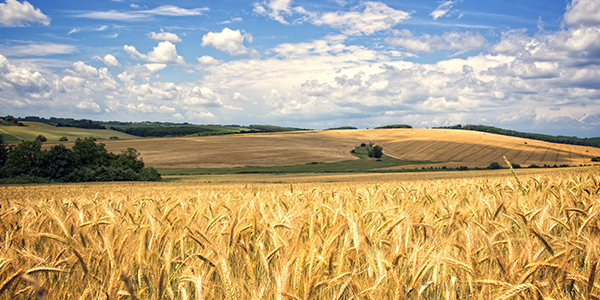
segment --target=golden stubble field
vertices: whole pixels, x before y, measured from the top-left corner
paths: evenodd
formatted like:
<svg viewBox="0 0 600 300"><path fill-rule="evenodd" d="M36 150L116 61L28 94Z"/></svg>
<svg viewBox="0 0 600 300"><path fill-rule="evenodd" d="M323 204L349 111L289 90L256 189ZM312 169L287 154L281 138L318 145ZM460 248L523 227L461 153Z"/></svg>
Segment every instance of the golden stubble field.
<svg viewBox="0 0 600 300"><path fill-rule="evenodd" d="M276 183L277 177L262 177L262 182L253 182L247 177L229 177L229 182L217 181L218 176L204 178L203 182L103 183L12 186L0 186L0 299L35 299L36 295L55 299L597 299L600 295L598 276L600 220L600 169L595 167L545 170L518 170L520 185L508 170L484 173L465 172L464 178L442 178L437 174L406 178L398 174L319 177L316 182L286 178L290 182Z"/></svg>
<svg viewBox="0 0 600 300"><path fill-rule="evenodd" d="M126 140L101 140L109 151L118 152L129 147L137 148L147 165L162 168L192 168L199 167L212 168L257 165L265 166L299 164L314 162L332 162L356 159L349 151L362 143L372 142L382 146L385 154L400 159L444 162L435 166L453 167L464 165L471 167L486 167L492 162L503 162L504 155L513 163L518 163L524 166L532 164L543 165L566 164L573 165L590 164L592 157L600 156L600 149L596 148L552 143L472 131L444 129L381 129L377 130L343 130L247 134L220 136L140 139ZM48 142L43 146L47 148L57 143ZM73 142L66 142L66 146L71 146Z"/></svg>

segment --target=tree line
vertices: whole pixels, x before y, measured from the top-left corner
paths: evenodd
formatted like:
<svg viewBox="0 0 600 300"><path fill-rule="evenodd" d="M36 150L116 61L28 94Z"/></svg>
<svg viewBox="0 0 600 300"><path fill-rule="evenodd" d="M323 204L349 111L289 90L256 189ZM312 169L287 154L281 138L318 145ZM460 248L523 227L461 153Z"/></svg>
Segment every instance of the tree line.
<svg viewBox="0 0 600 300"><path fill-rule="evenodd" d="M556 136L541 134L520 132L512 130L508 130L490 126L480 125L461 125L459 124L454 126L434 127L440 129L453 129L470 130L491 133L537 140L555 143L589 146L600 148L600 138L583 138L563 136Z"/></svg>
<svg viewBox="0 0 600 300"><path fill-rule="evenodd" d="M55 145L48 150L41 150L42 142L38 140L30 141L25 141L15 146L6 145L2 136L0 136L0 183L31 183L64 182L113 181L159 181L161 177L157 170L151 167L146 167L137 150L131 147L119 154L115 154L107 151L103 143L96 143L96 138L77 139L71 150L62 144Z"/></svg>

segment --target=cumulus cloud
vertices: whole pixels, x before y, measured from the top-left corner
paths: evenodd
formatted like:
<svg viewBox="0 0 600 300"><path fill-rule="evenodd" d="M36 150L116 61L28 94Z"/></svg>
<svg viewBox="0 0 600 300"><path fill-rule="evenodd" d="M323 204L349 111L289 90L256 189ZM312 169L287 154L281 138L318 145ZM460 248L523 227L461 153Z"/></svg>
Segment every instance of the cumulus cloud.
<svg viewBox="0 0 600 300"><path fill-rule="evenodd" d="M334 28L345 34L352 35L371 35L376 32L389 29L398 24L410 18L410 13L403 11L394 9L383 3L368 1L356 6L350 11L341 11L320 13L309 11L300 6L292 6L292 0L271 0L254 4L254 12L268 17L283 24L290 24L284 17L295 15L300 16L292 23L299 23L308 21L317 26L326 26Z"/></svg>
<svg viewBox="0 0 600 300"><path fill-rule="evenodd" d="M247 47L246 49L243 44L244 40L252 42L252 36L249 34L240 32L240 30L232 30L226 27L220 32L209 32L203 36L201 46L211 46L217 49L228 53L232 55L240 55L248 53Z"/></svg>
<svg viewBox="0 0 600 300"><path fill-rule="evenodd" d="M567 10L564 15L564 19L565 23L571 26L583 25L587 26L591 26L600 25L600 1L594 0L573 0L572 3L567 6Z"/></svg>
<svg viewBox="0 0 600 300"><path fill-rule="evenodd" d="M207 55L197 58L197 60L200 64L205 65L218 65L222 63L222 61L216 59L210 56L206 56Z"/></svg>
<svg viewBox="0 0 600 300"><path fill-rule="evenodd" d="M181 39L175 33L165 32L161 29L161 33L152 32L147 35L152 39L166 41L173 42L173 43L177 42L181 42Z"/></svg>
<svg viewBox="0 0 600 300"><path fill-rule="evenodd" d="M150 53L144 54L138 52L134 46L124 45L124 50L131 55L132 58L137 59L144 60L150 62L161 63L175 65L187 65L182 56L178 55L176 49L175 45L168 41L163 41L158 44Z"/></svg>
<svg viewBox="0 0 600 300"><path fill-rule="evenodd" d="M411 52L423 52L430 53L436 50L444 50L457 51L452 55L456 55L480 48L487 44L487 40L480 33L467 31L467 32L456 31L446 32L442 36L425 34L420 37L415 36L407 29L394 31L396 37L390 37L386 39L387 43L393 46L399 46Z"/></svg>
<svg viewBox="0 0 600 300"><path fill-rule="evenodd" d="M29 23L40 23L47 26L50 24L50 18L42 13L40 9L33 6L27 1L19 2L15 0L6 0L6 3L0 3L0 24L11 27L16 26L23 26Z"/></svg>
<svg viewBox="0 0 600 300"><path fill-rule="evenodd" d="M316 25L326 25L341 30L343 34L356 35L370 35L376 32L389 29L394 26L410 18L409 13L391 8L385 4L380 2L365 2L363 11L337 12L324 13L312 19L312 23Z"/></svg>
<svg viewBox="0 0 600 300"><path fill-rule="evenodd" d="M95 56L91 58L94 60L100 61L102 62L109 67L119 68L122 66L121 65L116 58L116 57L110 54L108 54L103 57Z"/></svg>

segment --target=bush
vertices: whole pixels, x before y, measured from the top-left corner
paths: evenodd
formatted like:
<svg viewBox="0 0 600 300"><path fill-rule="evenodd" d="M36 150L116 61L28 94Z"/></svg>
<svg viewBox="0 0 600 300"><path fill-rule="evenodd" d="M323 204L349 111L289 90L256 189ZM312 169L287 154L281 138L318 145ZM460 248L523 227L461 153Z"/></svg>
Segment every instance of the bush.
<svg viewBox="0 0 600 300"><path fill-rule="evenodd" d="M500 169L502 168L500 164L497 162L493 162L486 168L489 169Z"/></svg>
<svg viewBox="0 0 600 300"><path fill-rule="evenodd" d="M521 168L521 165L517 163L513 163L515 164L511 164L513 168L514 169Z"/></svg>
<svg viewBox="0 0 600 300"><path fill-rule="evenodd" d="M469 169L468 166L461 166L460 165L459 170L468 170Z"/></svg>
<svg viewBox="0 0 600 300"><path fill-rule="evenodd" d="M372 157L377 158L381 158L383 154L382 150L383 151L381 146L380 146L377 145L372 148Z"/></svg>
<svg viewBox="0 0 600 300"><path fill-rule="evenodd" d="M599 157L595 157L591 159L591 161L596 162L600 162L600 155Z"/></svg>
<svg viewBox="0 0 600 300"><path fill-rule="evenodd" d="M38 135L35 140L41 141L42 142L46 142L47 140L47 138L46 137L42 135Z"/></svg>
<svg viewBox="0 0 600 300"><path fill-rule="evenodd" d="M59 137L59 141L68 141L68 138L64 136L60 138Z"/></svg>
<svg viewBox="0 0 600 300"><path fill-rule="evenodd" d="M532 164L527 167L529 168L541 168L539 166L535 164Z"/></svg>
<svg viewBox="0 0 600 300"><path fill-rule="evenodd" d="M119 139L119 137L117 136L113 136L109 137L109 139Z"/></svg>

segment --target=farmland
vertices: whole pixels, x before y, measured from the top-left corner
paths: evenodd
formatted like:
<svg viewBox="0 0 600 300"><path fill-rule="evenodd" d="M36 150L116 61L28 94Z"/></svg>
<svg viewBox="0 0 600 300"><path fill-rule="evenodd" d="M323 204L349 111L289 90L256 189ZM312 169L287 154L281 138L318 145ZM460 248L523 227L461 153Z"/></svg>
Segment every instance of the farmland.
<svg viewBox="0 0 600 300"><path fill-rule="evenodd" d="M94 137L103 139L107 139L114 136L118 137L120 139L133 139L138 137L131 135L108 129L105 130L101 129L86 129L70 127L56 127L49 124L38 122L22 122L25 126L1 126L0 130L20 140L34 140L39 135L43 135L50 141L57 141L63 136L68 138L68 140L74 140L77 138Z"/></svg>
<svg viewBox="0 0 600 300"><path fill-rule="evenodd" d="M204 176L200 181L149 183L108 183L8 186L0 187L0 225L2 236L0 247L0 299L31 299L38 295L51 299L419 299L592 299L600 297L597 275L599 256L600 170L597 166L560 169L517 169L520 185L508 170L418 174L366 174L261 176L251 175Z"/></svg>
<svg viewBox="0 0 600 300"><path fill-rule="evenodd" d="M393 158L408 161L429 161L438 163L426 165L420 164L413 165L407 164L393 168L412 169L433 166L457 167L463 165L473 168L485 168L492 162L502 162L505 155L511 162L527 166L531 164L552 166L565 164L572 165L590 164L593 157L600 156L600 148L560 144L479 132L447 129L376 129L374 130L342 130L260 133L240 135L138 139L132 140L110 140L102 141L108 150L117 153L129 147L137 149L147 165L163 169L176 168L227 168L249 166L276 166L306 164L314 162L332 163L359 159L349 152L362 143L372 142L383 147L384 154ZM56 143L46 143L45 147L50 147Z"/></svg>

